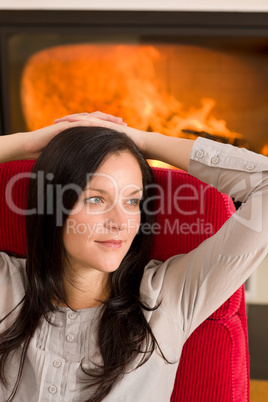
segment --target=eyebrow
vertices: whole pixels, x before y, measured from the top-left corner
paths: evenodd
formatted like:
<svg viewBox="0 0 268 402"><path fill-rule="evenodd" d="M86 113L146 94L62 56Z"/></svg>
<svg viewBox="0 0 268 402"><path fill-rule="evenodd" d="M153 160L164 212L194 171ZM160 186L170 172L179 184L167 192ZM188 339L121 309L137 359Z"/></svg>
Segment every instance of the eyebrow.
<svg viewBox="0 0 268 402"><path fill-rule="evenodd" d="M91 191L95 191L103 194L107 194L109 192L103 189L94 188L90 187L87 187L84 191L90 190ZM140 188L140 189L135 190L132 192L127 195L130 196L131 196L144 191L143 190L143 189Z"/></svg>

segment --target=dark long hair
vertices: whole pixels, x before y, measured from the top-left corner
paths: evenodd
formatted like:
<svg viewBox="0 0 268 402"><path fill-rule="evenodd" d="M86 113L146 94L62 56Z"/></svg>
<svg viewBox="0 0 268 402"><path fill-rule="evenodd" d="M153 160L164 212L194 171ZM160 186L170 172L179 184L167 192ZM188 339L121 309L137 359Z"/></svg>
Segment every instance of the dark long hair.
<svg viewBox="0 0 268 402"><path fill-rule="evenodd" d="M96 172L105 159L116 152L127 151L136 158L142 172L144 192L141 208L141 224L152 224L153 215L143 210L142 203L146 202L148 207L150 185L153 181L152 172L144 157L132 141L124 134L109 129L96 127L77 127L66 130L55 137L48 145L38 159L33 170L37 178L30 180L28 209L41 208L43 210L27 217L27 240L28 246L25 281L25 293L18 316L10 327L0 335L0 380L7 386L4 367L11 352L21 345L23 346L19 371L16 383L8 401L12 400L19 386L28 346L42 316L52 325L49 319L49 313L58 309L52 302L68 304L63 279L63 261L64 257L63 228L68 216L67 211L72 209L80 195L71 188L63 193L62 203L65 208L63 212L54 193L58 185L66 186L72 183L82 189L86 186L87 174ZM89 378L83 389L89 389L88 402L97 402L102 400L110 391L114 383L122 377L130 363L140 356L136 368L145 363L158 345L150 327L143 314L143 310L151 311L158 307L145 305L140 296L140 285L152 240L152 234L140 230L134 239L132 245L117 270L109 274L110 296L103 302L98 327L98 345L104 363L91 370L84 369L81 361L81 369ZM38 174L42 174L43 186L43 194L39 194Z"/></svg>

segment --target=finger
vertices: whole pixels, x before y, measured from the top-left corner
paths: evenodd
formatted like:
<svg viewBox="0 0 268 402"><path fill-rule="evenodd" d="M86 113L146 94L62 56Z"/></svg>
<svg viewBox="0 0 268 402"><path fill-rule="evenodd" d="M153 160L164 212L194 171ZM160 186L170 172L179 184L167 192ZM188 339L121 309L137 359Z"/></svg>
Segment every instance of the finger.
<svg viewBox="0 0 268 402"><path fill-rule="evenodd" d="M98 111L96 112L91 113L91 115L100 119L109 121L119 123L123 123L123 119L121 117L117 117L110 114L108 114L101 112Z"/></svg>
<svg viewBox="0 0 268 402"><path fill-rule="evenodd" d="M116 125L115 123L108 120L100 119L96 117L92 117L89 119L83 119L71 121L68 121L67 123L69 127L81 126L96 127L94 126L104 127L108 128L115 129L121 125Z"/></svg>
<svg viewBox="0 0 268 402"><path fill-rule="evenodd" d="M94 112L92 113L80 113L68 115L61 118L55 119L55 121L54 121L56 124L60 122L67 121L72 122L82 120L87 120L95 117L100 119L103 120L109 121L118 124L126 125L121 117L117 117L112 115L100 112Z"/></svg>
<svg viewBox="0 0 268 402"><path fill-rule="evenodd" d="M55 119L54 122L57 123L65 121L74 122L72 121L85 120L89 117L86 116L89 114L85 113L80 113L78 114L73 114L64 116L60 118Z"/></svg>
<svg viewBox="0 0 268 402"><path fill-rule="evenodd" d="M90 114L86 113L80 114L75 114L67 116L57 119L55 119L55 123L57 123L65 121L73 122L81 120L89 120L93 118L98 118L98 119L107 121L112 122L118 124L126 125L121 117L116 117L112 115L106 114L99 112L95 112Z"/></svg>

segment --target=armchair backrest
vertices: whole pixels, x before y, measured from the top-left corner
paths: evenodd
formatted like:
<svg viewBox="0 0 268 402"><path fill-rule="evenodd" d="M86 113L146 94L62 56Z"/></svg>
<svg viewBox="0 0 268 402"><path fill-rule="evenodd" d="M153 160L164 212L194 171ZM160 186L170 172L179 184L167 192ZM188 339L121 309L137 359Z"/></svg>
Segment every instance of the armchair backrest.
<svg viewBox="0 0 268 402"><path fill-rule="evenodd" d="M184 346L171 398L171 402L249 401L248 347L244 288L243 286L229 299L193 333ZM196 247L204 240L215 233L231 215L235 209L231 199L227 195L221 194L215 189L182 171L159 168L154 168L157 212L154 228L155 238L150 258L164 260L175 254L186 253ZM26 207L28 179L35 161L27 160L4 163L0 165L0 250L18 256L26 256L25 216L21 213Z"/></svg>

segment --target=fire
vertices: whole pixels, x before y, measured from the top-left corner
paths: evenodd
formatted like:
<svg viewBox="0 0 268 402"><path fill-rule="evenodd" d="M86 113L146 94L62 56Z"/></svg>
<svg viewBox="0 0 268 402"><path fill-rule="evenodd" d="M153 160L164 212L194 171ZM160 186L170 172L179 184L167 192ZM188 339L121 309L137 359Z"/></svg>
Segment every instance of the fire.
<svg viewBox="0 0 268 402"><path fill-rule="evenodd" d="M194 138L198 135L210 134L225 139L228 143L243 139L241 135L228 129L225 121L214 117L212 111L216 104L215 100L208 98L200 99L200 108L188 107L182 103L168 90L167 86L161 78L157 66L166 56L160 53L155 47L146 45L107 45L78 44L62 46L46 49L33 55L28 61L23 72L21 84L21 97L24 114L28 129L33 130L49 124L53 124L54 119L61 116L82 111L90 112L100 110L124 118L128 125L144 130L161 132L166 135L173 136Z"/></svg>
<svg viewBox="0 0 268 402"><path fill-rule="evenodd" d="M265 144L263 148L262 149L261 153L264 155L268 157L268 144Z"/></svg>

